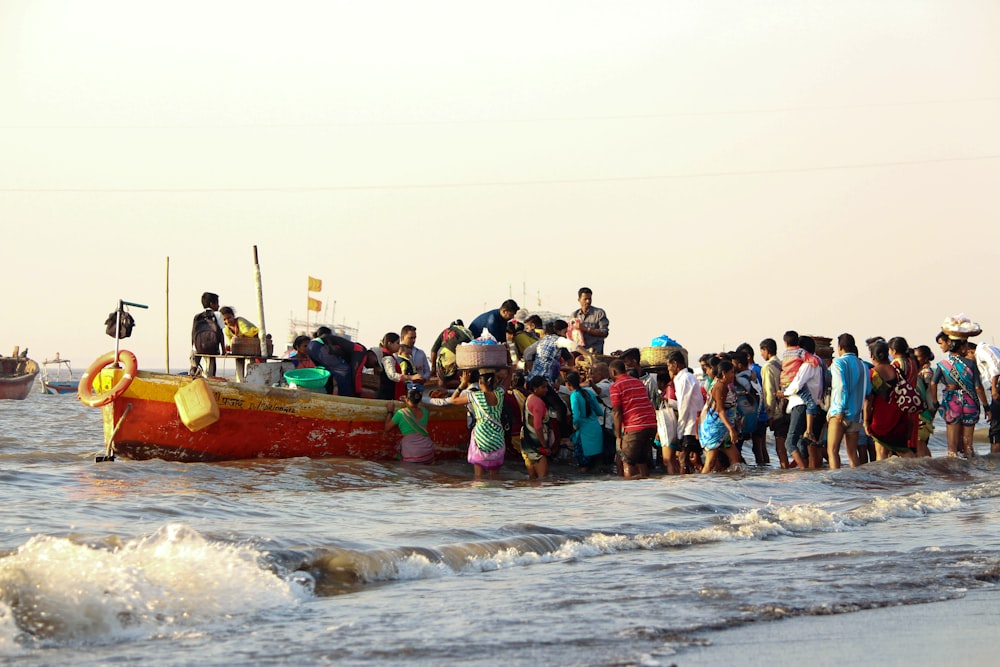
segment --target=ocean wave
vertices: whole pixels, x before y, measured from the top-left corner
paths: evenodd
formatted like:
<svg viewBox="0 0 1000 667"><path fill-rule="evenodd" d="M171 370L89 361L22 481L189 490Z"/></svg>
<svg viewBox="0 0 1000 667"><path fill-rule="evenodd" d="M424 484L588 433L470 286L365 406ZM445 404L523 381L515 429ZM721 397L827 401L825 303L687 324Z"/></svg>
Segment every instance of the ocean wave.
<svg viewBox="0 0 1000 667"><path fill-rule="evenodd" d="M149 536L119 543L82 544L66 538L36 536L0 561L0 645L8 647L33 641L58 644L96 642L146 636L183 628L193 628L261 610L296 604L310 594L299 579L278 577L254 548L209 540L183 524L170 524Z"/></svg>
<svg viewBox="0 0 1000 667"><path fill-rule="evenodd" d="M957 480L965 481L981 478L992 478L995 474L1000 457L993 455L979 455L970 460L957 457L942 456L915 458L891 457L885 460L863 465L859 467L823 471L827 483L839 486L862 486L876 484L884 484L888 486L897 486L907 484L917 484L924 485L938 479L953 482Z"/></svg>
<svg viewBox="0 0 1000 667"><path fill-rule="evenodd" d="M693 528L630 533L601 531L572 533L532 526L522 526L536 530L498 539L458 543L435 547L405 547L364 551L340 548L321 549L299 567L315 579L317 595L329 595L355 591L370 583L459 575L575 559L591 558L629 551L688 547L719 542L760 540L789 535L857 530L869 524L954 511L963 506L964 500L1000 494L1000 481L971 485L958 495L948 491L920 491L892 496L874 497L851 510L835 511L816 504L770 505L735 512L725 517L712 517L712 524ZM509 525L500 530L510 533Z"/></svg>
<svg viewBox="0 0 1000 667"><path fill-rule="evenodd" d="M92 643L183 632L215 623L231 623L255 613L286 610L308 599L357 591L376 583L461 576L506 569L602 557L631 551L691 548L725 542L760 541L794 535L858 530L872 523L952 512L977 499L1000 496L1000 480L971 483L955 491L918 491L859 500L850 507L818 503L769 503L761 508L706 511L697 523L686 517L686 527L627 530L568 530L528 523L509 523L494 529L495 538L455 542L439 546L403 546L376 550L321 546L286 549L234 543L206 537L184 524L167 524L149 536L92 541L40 535L0 557L0 645L6 654L27 643ZM983 574L985 582L995 578L995 569ZM797 608L794 613L814 613Z"/></svg>

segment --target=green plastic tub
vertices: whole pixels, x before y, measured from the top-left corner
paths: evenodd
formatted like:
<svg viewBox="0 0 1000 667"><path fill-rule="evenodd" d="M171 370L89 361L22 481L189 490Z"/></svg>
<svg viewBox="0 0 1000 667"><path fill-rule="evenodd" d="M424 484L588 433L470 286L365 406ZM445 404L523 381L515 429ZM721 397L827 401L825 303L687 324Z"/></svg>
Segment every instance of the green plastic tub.
<svg viewBox="0 0 1000 667"><path fill-rule="evenodd" d="M289 385L292 385L312 391L325 392L325 388L330 376L330 372L323 368L306 368L302 369L294 369L284 373L284 378Z"/></svg>

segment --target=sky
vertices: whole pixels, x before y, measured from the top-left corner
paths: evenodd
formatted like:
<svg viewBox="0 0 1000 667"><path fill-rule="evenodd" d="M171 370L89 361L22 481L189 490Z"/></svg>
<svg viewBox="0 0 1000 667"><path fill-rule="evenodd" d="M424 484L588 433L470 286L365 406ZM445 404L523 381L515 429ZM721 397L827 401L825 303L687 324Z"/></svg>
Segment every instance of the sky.
<svg viewBox="0 0 1000 667"><path fill-rule="evenodd" d="M943 318L962 312L982 324L986 341L1000 333L996 270L1000 175L1000 4L993 0L771 1L529 2L176 2L1 0L0 16L0 207L4 244L0 353L27 346L36 360L60 354L81 368L114 346L102 323L120 299L150 306L132 311L138 325L123 346L135 352L141 367L186 370L192 319L206 290L259 324L252 248L258 251L266 327L283 350L291 316L306 317L307 277L321 278L325 318L359 328L360 341L373 347L384 333L413 323L424 350L454 318L469 320L511 297L529 309L571 313L579 287L587 285L611 321L606 351L644 345L660 334L671 335L695 355L781 335L787 328L814 335L905 336L912 345L931 344Z"/></svg>

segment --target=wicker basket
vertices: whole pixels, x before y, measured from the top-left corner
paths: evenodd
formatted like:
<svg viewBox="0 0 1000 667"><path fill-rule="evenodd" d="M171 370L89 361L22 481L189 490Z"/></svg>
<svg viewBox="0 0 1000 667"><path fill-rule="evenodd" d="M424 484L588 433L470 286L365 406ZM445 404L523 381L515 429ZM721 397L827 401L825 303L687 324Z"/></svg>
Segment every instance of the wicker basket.
<svg viewBox="0 0 1000 667"><path fill-rule="evenodd" d="M489 367L506 367L508 363L507 350L503 345L495 344L461 344L456 349L456 361L459 369L475 369Z"/></svg>
<svg viewBox="0 0 1000 667"><path fill-rule="evenodd" d="M832 345L833 339L828 337L813 335L808 336L813 339L815 346L815 355L821 358L828 362L832 361L834 354L834 350Z"/></svg>
<svg viewBox="0 0 1000 667"><path fill-rule="evenodd" d="M945 318L942 324L942 331L952 339L967 339L981 334L982 330L978 323L974 322L968 317L961 313L957 315Z"/></svg>
<svg viewBox="0 0 1000 667"><path fill-rule="evenodd" d="M942 330L949 338L956 339L965 339L977 336L982 333L982 329L980 328L973 331L962 331L943 329Z"/></svg>
<svg viewBox="0 0 1000 667"><path fill-rule="evenodd" d="M688 357L688 352L684 347L670 346L657 346L653 347L645 347L640 350L640 366L650 368L666 367L668 356L675 351L680 351L684 358L685 366L689 366Z"/></svg>
<svg viewBox="0 0 1000 667"><path fill-rule="evenodd" d="M249 356L260 355L260 344L259 337L236 336L232 339L231 348L232 355ZM267 357L273 356L273 345L270 339L267 342Z"/></svg>

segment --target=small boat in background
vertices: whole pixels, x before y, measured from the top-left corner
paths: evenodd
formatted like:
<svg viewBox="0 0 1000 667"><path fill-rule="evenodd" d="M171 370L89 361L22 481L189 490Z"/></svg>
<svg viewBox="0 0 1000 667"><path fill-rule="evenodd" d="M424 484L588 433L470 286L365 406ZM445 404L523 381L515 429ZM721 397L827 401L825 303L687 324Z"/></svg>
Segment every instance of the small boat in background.
<svg viewBox="0 0 1000 667"><path fill-rule="evenodd" d="M53 359L47 359L42 362L42 379L43 393L50 394L71 394L77 392L79 380L74 377L69 360L62 359L58 351ZM50 365L55 367L54 374L49 370Z"/></svg>
<svg viewBox="0 0 1000 667"><path fill-rule="evenodd" d="M22 354L17 346L10 357L0 357L0 400L24 400L29 394L33 386L35 379L39 372L39 367L37 363L27 357L27 348Z"/></svg>

